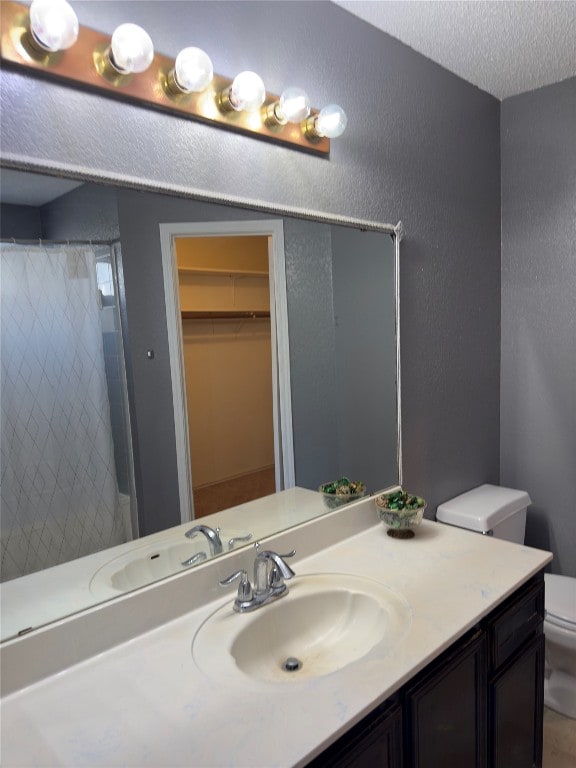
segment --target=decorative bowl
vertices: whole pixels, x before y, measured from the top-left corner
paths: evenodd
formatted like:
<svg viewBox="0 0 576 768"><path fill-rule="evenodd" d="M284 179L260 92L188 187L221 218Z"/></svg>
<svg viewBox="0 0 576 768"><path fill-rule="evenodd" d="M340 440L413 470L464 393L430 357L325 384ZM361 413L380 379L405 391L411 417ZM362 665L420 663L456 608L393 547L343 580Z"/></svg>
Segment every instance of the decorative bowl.
<svg viewBox="0 0 576 768"><path fill-rule="evenodd" d="M322 495L325 505L330 509L334 509L363 497L366 491L365 484L360 481L350 481L347 477L341 479L320 485L318 490Z"/></svg>
<svg viewBox="0 0 576 768"><path fill-rule="evenodd" d="M379 517L386 528L389 536L396 538L410 538L414 536L414 530L422 521L426 505L426 500L402 490L381 494L374 498Z"/></svg>

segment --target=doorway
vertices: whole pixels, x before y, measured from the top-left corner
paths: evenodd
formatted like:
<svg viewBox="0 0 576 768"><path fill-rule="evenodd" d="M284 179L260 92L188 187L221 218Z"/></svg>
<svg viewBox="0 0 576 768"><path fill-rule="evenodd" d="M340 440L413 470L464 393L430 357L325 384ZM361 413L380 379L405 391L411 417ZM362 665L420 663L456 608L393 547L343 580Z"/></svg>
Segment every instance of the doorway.
<svg viewBox="0 0 576 768"><path fill-rule="evenodd" d="M160 225L165 283L177 446L182 523L294 485L288 334L282 221L243 221Z"/></svg>
<svg viewBox="0 0 576 768"><path fill-rule="evenodd" d="M273 493L276 489L275 476L268 248L268 237L260 236L176 237L174 241L178 277L194 513L197 518Z"/></svg>

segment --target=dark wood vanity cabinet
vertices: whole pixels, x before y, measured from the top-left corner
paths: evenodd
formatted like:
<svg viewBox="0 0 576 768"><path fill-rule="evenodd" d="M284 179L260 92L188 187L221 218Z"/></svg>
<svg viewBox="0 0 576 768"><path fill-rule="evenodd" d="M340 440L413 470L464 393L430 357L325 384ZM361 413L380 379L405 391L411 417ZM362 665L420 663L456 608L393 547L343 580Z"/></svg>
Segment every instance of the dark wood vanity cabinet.
<svg viewBox="0 0 576 768"><path fill-rule="evenodd" d="M523 651L504 669L497 674L489 683L490 720L489 727L489 741L491 752L489 765L495 768L538 768L542 763L542 733L543 711L542 685L544 670L544 636L540 635L527 645Z"/></svg>
<svg viewBox="0 0 576 768"><path fill-rule="evenodd" d="M402 717L402 710L398 696L378 707L330 747L309 764L306 768L403 768Z"/></svg>
<svg viewBox="0 0 576 768"><path fill-rule="evenodd" d="M380 706L309 764L309 768L502 768L540 768L542 761L543 682L544 678L544 578L541 572L520 588L484 620L403 687L393 698Z"/></svg>
<svg viewBox="0 0 576 768"><path fill-rule="evenodd" d="M541 573L515 594L502 606L491 614L487 623L487 635L489 644L488 723L489 765L494 768L538 768L542 762L542 733L543 711L544 651L543 618L544 614L544 579Z"/></svg>
<svg viewBox="0 0 576 768"><path fill-rule="evenodd" d="M405 765L415 768L436 768L454 766L461 768L486 768L486 712L487 690L486 637L480 629L468 635L407 685L403 692L403 718L405 753Z"/></svg>

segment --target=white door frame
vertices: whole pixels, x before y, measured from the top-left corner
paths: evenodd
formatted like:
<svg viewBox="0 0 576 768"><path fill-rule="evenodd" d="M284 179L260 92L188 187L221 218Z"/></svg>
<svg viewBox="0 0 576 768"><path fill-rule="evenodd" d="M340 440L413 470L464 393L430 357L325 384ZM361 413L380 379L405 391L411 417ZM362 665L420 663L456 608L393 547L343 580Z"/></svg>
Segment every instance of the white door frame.
<svg viewBox="0 0 576 768"><path fill-rule="evenodd" d="M188 421L177 264L174 243L176 237L268 236L269 240L269 271L272 365L274 445L276 491L295 486L290 375L290 365L283 226L282 220L260 220L168 223L159 225L164 279L169 352L172 383L181 519L184 524L194 518Z"/></svg>

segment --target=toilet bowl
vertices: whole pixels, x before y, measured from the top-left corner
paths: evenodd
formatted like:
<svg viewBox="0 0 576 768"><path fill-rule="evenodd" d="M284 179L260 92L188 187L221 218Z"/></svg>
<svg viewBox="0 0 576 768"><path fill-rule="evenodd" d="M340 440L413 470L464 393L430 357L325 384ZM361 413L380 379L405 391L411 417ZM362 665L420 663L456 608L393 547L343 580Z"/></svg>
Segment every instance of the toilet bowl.
<svg viewBox="0 0 576 768"><path fill-rule="evenodd" d="M576 578L545 574L545 602L546 614L544 625L546 656L544 697L546 706L568 717L576 718ZM473 489L438 506L436 516L437 521L472 531L522 544L524 542L526 510L531 501L527 492L486 484Z"/></svg>
<svg viewBox="0 0 576 768"><path fill-rule="evenodd" d="M545 681L544 696L546 706L566 716L576 719L576 578L572 578L553 574L545 574L546 613L544 625L546 644Z"/></svg>

